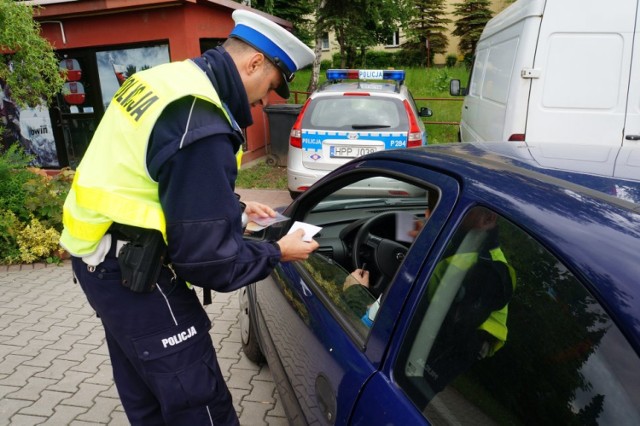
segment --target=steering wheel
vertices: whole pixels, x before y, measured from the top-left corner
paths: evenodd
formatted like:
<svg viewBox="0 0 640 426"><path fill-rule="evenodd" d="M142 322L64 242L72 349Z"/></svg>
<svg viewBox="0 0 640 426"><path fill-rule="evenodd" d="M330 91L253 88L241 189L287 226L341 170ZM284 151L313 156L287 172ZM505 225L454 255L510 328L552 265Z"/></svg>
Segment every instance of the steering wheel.
<svg viewBox="0 0 640 426"><path fill-rule="evenodd" d="M352 251L352 260L355 268L361 268L364 262L367 262L367 269L374 273L371 276L378 276L374 283L370 282L369 289L375 297L379 296L386 285L390 282L398 268L404 259L408 249L403 245L395 241L377 236L371 233L371 228L380 222L388 224L392 222L395 224L395 218L396 212L391 211L377 214L364 222L359 229L354 239Z"/></svg>

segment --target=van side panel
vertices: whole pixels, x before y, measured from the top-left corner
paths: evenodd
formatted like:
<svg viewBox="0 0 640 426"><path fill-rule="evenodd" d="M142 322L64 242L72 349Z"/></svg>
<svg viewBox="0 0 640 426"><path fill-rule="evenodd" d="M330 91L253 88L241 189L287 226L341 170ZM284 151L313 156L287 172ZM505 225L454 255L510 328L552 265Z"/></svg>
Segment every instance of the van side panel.
<svg viewBox="0 0 640 426"><path fill-rule="evenodd" d="M477 46L468 94L464 100L460 128L462 141L504 141L513 133L524 133L526 121L527 101L531 82L520 78L520 69L533 64L544 0L530 0L521 7L512 7L490 21L485 29Z"/></svg>
<svg viewBox="0 0 640 426"><path fill-rule="evenodd" d="M615 8L598 0L548 0L541 26L538 47L533 68L539 73L539 78L531 78L531 91L526 129L526 142L558 141L583 144L620 145L626 112L637 4L639 0L616 0Z"/></svg>
<svg viewBox="0 0 640 426"><path fill-rule="evenodd" d="M627 112L622 143L625 145L640 145L640 11L636 10L636 21L634 41L634 50L632 60L631 75L629 87L627 106Z"/></svg>

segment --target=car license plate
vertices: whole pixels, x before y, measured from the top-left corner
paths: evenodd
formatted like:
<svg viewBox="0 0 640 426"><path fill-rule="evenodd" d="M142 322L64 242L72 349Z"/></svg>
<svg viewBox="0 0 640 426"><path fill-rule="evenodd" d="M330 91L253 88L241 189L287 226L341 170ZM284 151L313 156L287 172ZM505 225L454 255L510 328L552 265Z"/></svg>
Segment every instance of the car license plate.
<svg viewBox="0 0 640 426"><path fill-rule="evenodd" d="M344 146L343 146L330 146L330 158L356 158L366 154L372 153L376 151L375 147Z"/></svg>

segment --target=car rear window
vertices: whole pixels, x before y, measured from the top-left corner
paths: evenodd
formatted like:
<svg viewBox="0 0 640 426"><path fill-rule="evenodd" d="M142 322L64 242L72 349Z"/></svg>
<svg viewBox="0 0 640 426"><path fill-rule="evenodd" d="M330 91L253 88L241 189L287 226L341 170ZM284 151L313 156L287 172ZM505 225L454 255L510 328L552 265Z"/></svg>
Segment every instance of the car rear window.
<svg viewBox="0 0 640 426"><path fill-rule="evenodd" d="M313 100L309 105L303 121L303 127L308 129L327 130L369 130L392 131L406 131L408 127L408 118L401 102L397 99L366 96L339 96L335 97L325 97Z"/></svg>

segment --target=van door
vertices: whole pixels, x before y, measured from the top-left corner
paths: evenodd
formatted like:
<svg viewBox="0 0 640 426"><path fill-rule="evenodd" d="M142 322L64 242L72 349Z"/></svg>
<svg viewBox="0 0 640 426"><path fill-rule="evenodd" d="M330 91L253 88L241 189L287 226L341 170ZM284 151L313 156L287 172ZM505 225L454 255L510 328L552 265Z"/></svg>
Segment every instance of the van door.
<svg viewBox="0 0 640 426"><path fill-rule="evenodd" d="M627 103L626 120L624 128L622 144L627 145L640 145L640 54L640 12L636 12L636 23L633 47L631 73Z"/></svg>
<svg viewBox="0 0 640 426"><path fill-rule="evenodd" d="M463 142L478 140L483 141L506 141L513 134L524 134L526 120L527 102L530 90L530 81L520 78L521 68L532 68L541 18L544 10L545 0L528 0L515 3L488 22L476 47L473 69L470 78L468 92L463 104L460 127L460 135Z"/></svg>
<svg viewBox="0 0 640 426"><path fill-rule="evenodd" d="M538 47L535 59L526 132L526 142L550 141L605 145L620 145L624 125L631 71L632 53L638 0L618 0L614 8L596 0L565 0L560 1L548 1L542 22ZM636 86L635 112L639 109Z"/></svg>

